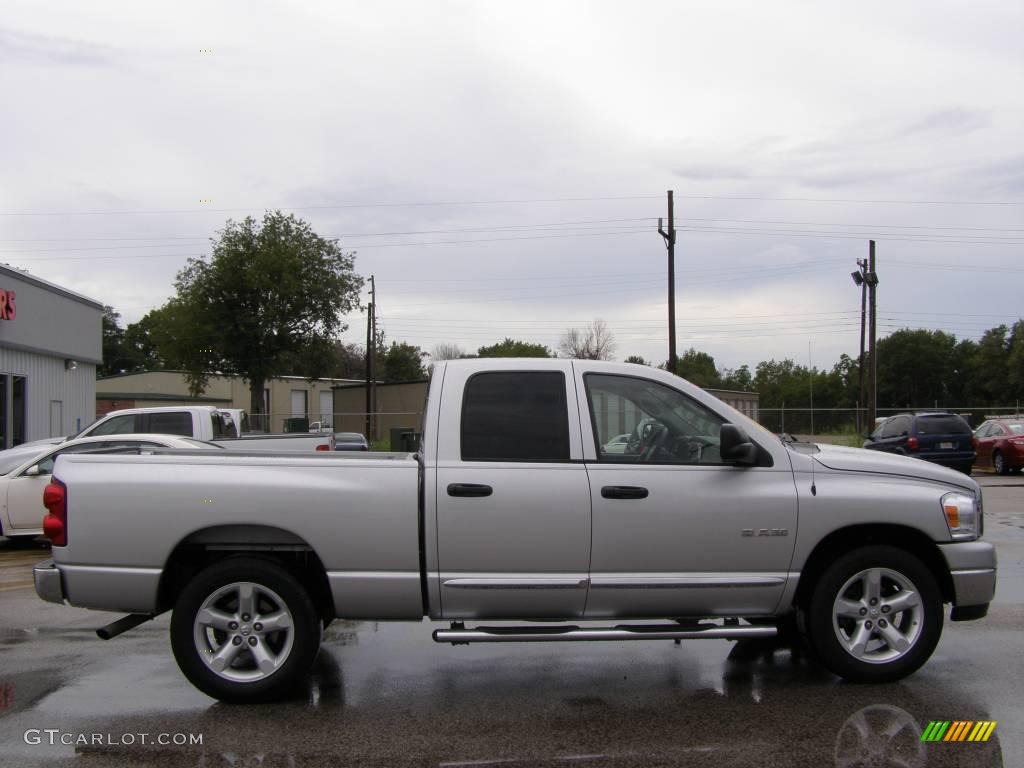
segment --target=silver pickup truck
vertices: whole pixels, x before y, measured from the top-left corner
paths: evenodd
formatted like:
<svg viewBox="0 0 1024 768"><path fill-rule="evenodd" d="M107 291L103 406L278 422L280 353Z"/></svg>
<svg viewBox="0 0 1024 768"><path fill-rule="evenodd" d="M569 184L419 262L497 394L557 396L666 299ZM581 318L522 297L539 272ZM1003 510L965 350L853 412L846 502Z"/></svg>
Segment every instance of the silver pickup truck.
<svg viewBox="0 0 1024 768"><path fill-rule="evenodd" d="M451 622L432 636L445 643L766 637L799 629L824 666L850 681L891 681L912 673L929 658L939 640L946 603L954 621L983 618L996 588L994 547L982 540L982 497L978 485L966 475L922 461L855 449L786 444L740 413L680 378L641 366L584 361L491 359L438 363L430 384L420 454L271 455L173 451L145 456L61 456L44 498L54 561L35 568L36 591L44 600L130 614L99 631L107 638L171 609L171 643L180 668L193 684L216 699L240 702L278 698L303 679L319 648L323 627L334 618ZM603 447L625 433L626 446ZM501 623L466 627L467 620Z"/></svg>

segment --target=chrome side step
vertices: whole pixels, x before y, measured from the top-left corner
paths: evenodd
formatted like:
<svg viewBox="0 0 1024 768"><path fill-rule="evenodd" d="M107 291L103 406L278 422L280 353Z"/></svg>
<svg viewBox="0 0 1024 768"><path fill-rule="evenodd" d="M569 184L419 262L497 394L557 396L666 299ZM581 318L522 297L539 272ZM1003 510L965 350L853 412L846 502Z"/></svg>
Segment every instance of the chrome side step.
<svg viewBox="0 0 1024 768"><path fill-rule="evenodd" d="M476 642L535 642L580 641L670 640L695 639L731 639L768 638L777 636L777 628L773 626L749 626L709 624L682 625L619 625L612 627L582 628L574 625L547 627L524 626L463 628L458 623L448 630L435 630L432 635L434 641L439 643L466 644Z"/></svg>

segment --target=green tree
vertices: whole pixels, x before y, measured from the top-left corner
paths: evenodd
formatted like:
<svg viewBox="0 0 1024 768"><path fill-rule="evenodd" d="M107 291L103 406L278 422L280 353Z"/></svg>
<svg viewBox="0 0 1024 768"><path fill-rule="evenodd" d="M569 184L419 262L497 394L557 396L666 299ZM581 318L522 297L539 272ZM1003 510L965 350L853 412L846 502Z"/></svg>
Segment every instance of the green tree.
<svg viewBox="0 0 1024 768"><path fill-rule="evenodd" d="M902 329L877 342L878 403L880 407L914 408L948 404L954 372L953 364L956 341L955 337L942 331Z"/></svg>
<svg viewBox="0 0 1024 768"><path fill-rule="evenodd" d="M327 352L338 333L346 328L340 316L357 308L362 279L353 272L353 256L342 251L335 241L318 236L307 222L277 211L265 213L261 222L249 217L239 222L229 220L214 240L210 259L191 259L176 277L176 295L150 319L149 336L165 362L177 361L185 370L192 391L202 391L211 374L242 375L249 383L252 413L260 413L265 382L296 357L309 363ZM312 377L323 375L315 370L305 372Z"/></svg>
<svg viewBox="0 0 1024 768"><path fill-rule="evenodd" d="M698 351L694 348L689 348L678 359L675 373L683 378L700 387L707 388L719 387L721 382L714 359L710 354Z"/></svg>
<svg viewBox="0 0 1024 768"><path fill-rule="evenodd" d="M643 365L650 365L642 356L632 355L627 357L624 362L629 363Z"/></svg>
<svg viewBox="0 0 1024 768"><path fill-rule="evenodd" d="M1006 386L1004 391L994 398L993 405L1000 405L1004 406L1013 405L1024 399L1024 320L1018 320L1013 326L1007 346L1006 377Z"/></svg>
<svg viewBox="0 0 1024 768"><path fill-rule="evenodd" d="M554 356L546 346L539 344L513 339L507 337L502 341L489 346L483 346L478 349L477 353L480 358L505 358L514 357L519 358L523 357L532 358L549 358Z"/></svg>
<svg viewBox="0 0 1024 768"><path fill-rule="evenodd" d="M139 370L186 370L186 365L179 355L179 349L187 346L180 343L179 334L184 332L185 323L183 318L179 318L180 304L173 302L169 302L162 307L152 310L142 317L137 323L129 324L125 332L125 342L134 358L139 364ZM201 394L202 388L189 384L193 394Z"/></svg>
<svg viewBox="0 0 1024 768"><path fill-rule="evenodd" d="M102 352L103 362L97 369L98 376L107 376L125 373L135 370L135 365L125 340L125 330L120 326L121 315L110 306L104 306L102 321Z"/></svg>
<svg viewBox="0 0 1024 768"><path fill-rule="evenodd" d="M737 369L724 369L720 376L721 381L720 385L722 388L740 391L754 391L754 386L753 377L748 365L744 364Z"/></svg>
<svg viewBox="0 0 1024 768"><path fill-rule="evenodd" d="M426 378L426 372L423 365L423 358L426 354L419 347L403 342L393 342L381 359L381 373L380 378L387 382L401 382L418 381Z"/></svg>

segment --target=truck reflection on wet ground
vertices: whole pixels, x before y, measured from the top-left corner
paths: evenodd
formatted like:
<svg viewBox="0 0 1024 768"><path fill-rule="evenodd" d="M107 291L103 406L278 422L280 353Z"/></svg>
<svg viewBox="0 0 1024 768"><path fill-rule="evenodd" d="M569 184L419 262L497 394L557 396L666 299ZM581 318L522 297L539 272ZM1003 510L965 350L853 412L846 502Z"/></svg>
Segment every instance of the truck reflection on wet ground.
<svg viewBox="0 0 1024 768"><path fill-rule="evenodd" d="M203 733L202 748L88 747L49 757L83 766L346 765L580 765L621 766L691 765L712 759L716 766L970 765L975 768L1003 765L997 733L985 744L925 744L919 739L928 722L939 717L989 717L986 708L938 678L921 675L908 682L882 686L843 685L802 653L763 641L737 642L727 654L691 654L670 645L641 654L603 649L572 660L556 649L498 654L486 649L470 658L399 655L399 670L377 664L375 657L396 651L417 638L406 627L347 624L330 630L350 637L349 645L323 650L306 685L292 701L258 706L207 705L175 676L174 666L145 657L121 658L102 663L62 686L72 694L62 701L60 685L45 686L48 696L22 708L17 727L44 727L58 721L77 733ZM102 715L104 696L123 689L118 683L119 669L139 670L147 664L161 665L148 690L127 691L124 711L112 717ZM161 712L162 689L181 685L187 696L171 696ZM18 765L32 765L34 755L22 745ZM0 719L5 744L18 735ZM130 673L132 686L145 676Z"/></svg>

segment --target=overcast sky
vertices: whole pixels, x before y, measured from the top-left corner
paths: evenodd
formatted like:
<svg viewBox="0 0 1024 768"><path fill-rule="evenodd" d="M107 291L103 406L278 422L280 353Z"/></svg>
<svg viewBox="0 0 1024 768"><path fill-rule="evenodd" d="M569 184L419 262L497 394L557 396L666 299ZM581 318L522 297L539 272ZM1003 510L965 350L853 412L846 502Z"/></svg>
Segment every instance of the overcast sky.
<svg viewBox="0 0 1024 768"><path fill-rule="evenodd" d="M706 350L722 368L783 356L829 368L842 352L858 352L860 293L849 277L873 236L878 242L880 332L907 326L944 329L966 338L1024 315L1024 46L1024 4L1017 2L744 3L740 2L316 2L92 3L4 0L0 26L0 260L113 306L129 323L166 301L185 258L209 253L209 240L228 218L289 208L356 255L358 273L377 276L381 325L389 338L430 348L443 341L470 351L509 336L556 346L565 328L603 317L618 339L618 360L635 353L659 364L667 358L665 249L655 229L669 188L676 194L678 347ZM365 316L355 315L344 339L365 340Z"/></svg>

